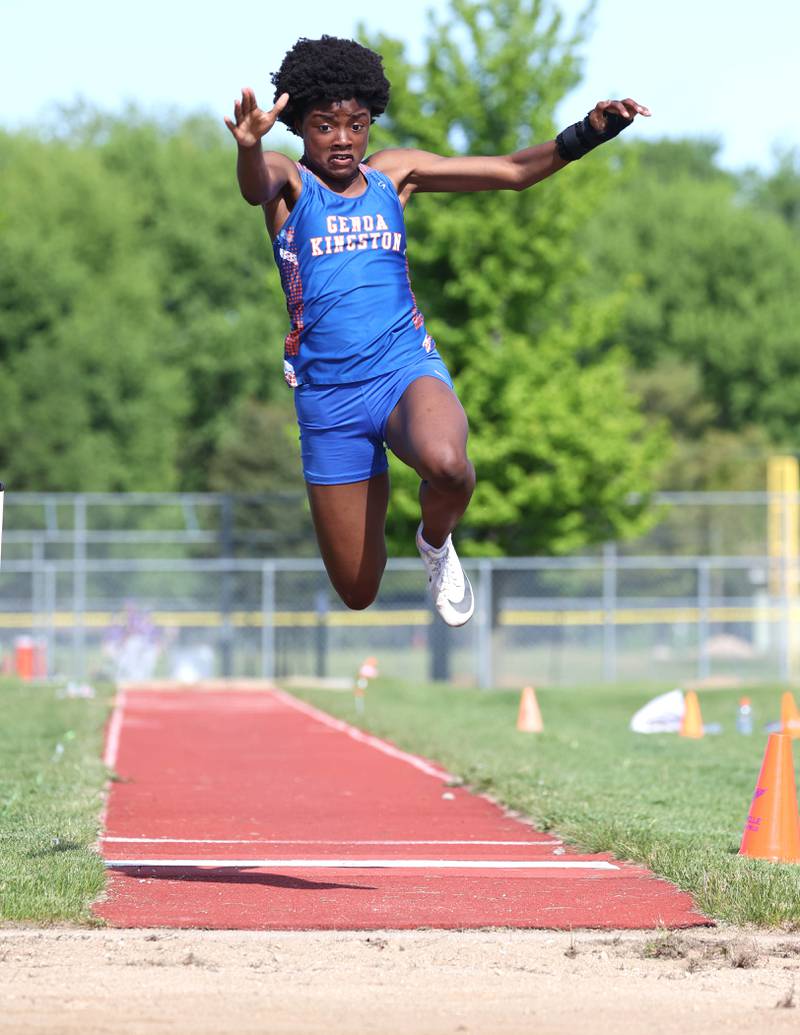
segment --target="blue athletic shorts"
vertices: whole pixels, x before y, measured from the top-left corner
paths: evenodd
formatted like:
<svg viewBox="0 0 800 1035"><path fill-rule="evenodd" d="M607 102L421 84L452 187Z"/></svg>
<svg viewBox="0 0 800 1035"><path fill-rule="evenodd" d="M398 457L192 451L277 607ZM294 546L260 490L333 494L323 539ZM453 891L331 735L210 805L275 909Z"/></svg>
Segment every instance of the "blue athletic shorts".
<svg viewBox="0 0 800 1035"><path fill-rule="evenodd" d="M294 389L295 407L298 419L304 476L307 482L318 484L340 484L362 481L387 470L388 464L384 442L386 422L407 387L419 377L432 376L443 381L452 389L454 384L446 367L437 352L430 352L414 365L367 380L333 385L301 384Z"/></svg>

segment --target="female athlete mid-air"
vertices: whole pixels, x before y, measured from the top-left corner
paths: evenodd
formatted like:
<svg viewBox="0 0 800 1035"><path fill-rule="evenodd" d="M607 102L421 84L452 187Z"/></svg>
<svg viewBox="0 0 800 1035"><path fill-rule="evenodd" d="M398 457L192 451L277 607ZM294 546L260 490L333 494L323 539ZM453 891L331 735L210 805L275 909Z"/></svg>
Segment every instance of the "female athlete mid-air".
<svg viewBox="0 0 800 1035"><path fill-rule="evenodd" d="M403 211L414 193L527 189L618 134L637 114L650 115L647 108L630 99L600 101L583 121L567 128L554 140L509 155L448 157L413 149L386 149L366 157L371 123L386 109L390 89L379 55L353 41L326 36L318 40L299 39L273 77L275 104L268 112L259 108L253 90L246 87L226 123L238 144L237 172L241 193L251 205L262 205L290 315L290 330L285 342L285 379L294 389L304 474L319 547L332 584L348 608L364 609L376 598L386 561L384 530L389 494L386 447L419 474L421 519L415 541L427 569L435 608L447 625L462 626L474 612L473 592L452 543L452 533L469 503L476 474L467 454L468 423L447 369L417 307L409 279ZM304 141L299 163L278 152L262 150L262 140L278 119Z"/></svg>

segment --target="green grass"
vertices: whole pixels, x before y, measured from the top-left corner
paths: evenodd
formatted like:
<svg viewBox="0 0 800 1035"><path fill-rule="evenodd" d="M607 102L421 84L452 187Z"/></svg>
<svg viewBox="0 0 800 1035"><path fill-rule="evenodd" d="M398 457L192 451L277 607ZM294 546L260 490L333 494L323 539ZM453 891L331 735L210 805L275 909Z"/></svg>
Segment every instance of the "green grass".
<svg viewBox="0 0 800 1035"><path fill-rule="evenodd" d="M636 735L627 730L630 715L654 693L635 688L556 689L537 692L546 730L538 736L515 731L518 692L490 692L404 684L378 679L368 689L366 717L358 722L350 695L308 690L300 695L318 706L389 739L404 748L436 760L471 786L531 818L540 829L557 833L577 847L590 851L611 851L618 857L642 863L694 895L698 906L710 916L737 924L800 926L800 866L781 865L738 857L739 842L766 745L763 723L779 718L780 690L751 689L757 732L748 738L735 732L736 706L742 691L708 691L699 695L705 723L721 722L724 733L693 742L674 735Z"/></svg>
<svg viewBox="0 0 800 1035"><path fill-rule="evenodd" d="M108 713L111 688L99 687L95 699L59 699L55 686L0 679L0 919L6 922L92 922L88 904L104 890L104 865L91 847L98 837L106 772L101 761L103 726Z"/></svg>

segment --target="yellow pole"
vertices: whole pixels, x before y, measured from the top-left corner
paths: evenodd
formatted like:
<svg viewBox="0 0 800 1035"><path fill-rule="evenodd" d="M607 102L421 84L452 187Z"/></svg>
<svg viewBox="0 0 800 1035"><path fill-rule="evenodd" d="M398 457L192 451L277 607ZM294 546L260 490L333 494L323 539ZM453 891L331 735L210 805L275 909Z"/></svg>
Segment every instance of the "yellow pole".
<svg viewBox="0 0 800 1035"><path fill-rule="evenodd" d="M770 560L770 595L782 598L786 606L788 622L787 634L788 638L787 651L789 661L792 665L797 655L798 639L795 631L797 624L796 604L798 595L798 548L800 544L800 524L798 510L798 494L800 487L797 458L791 456L773 456L768 459L767 489L770 495L768 506L768 548Z"/></svg>

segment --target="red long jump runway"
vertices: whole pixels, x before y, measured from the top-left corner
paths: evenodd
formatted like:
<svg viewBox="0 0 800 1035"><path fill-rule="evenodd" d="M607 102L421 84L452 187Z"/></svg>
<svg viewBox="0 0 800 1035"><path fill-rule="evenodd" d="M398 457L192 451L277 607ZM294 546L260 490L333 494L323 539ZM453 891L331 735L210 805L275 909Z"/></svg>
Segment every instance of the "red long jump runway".
<svg viewBox="0 0 800 1035"><path fill-rule="evenodd" d="M94 911L114 926L244 929L365 929L513 927L530 928L620 928L685 927L711 923L694 909L690 897L643 869L600 855L580 855L452 782L441 768L359 731L278 690L140 690L122 690L108 730L106 761L120 777L112 785L102 846L109 873L107 895Z"/></svg>

